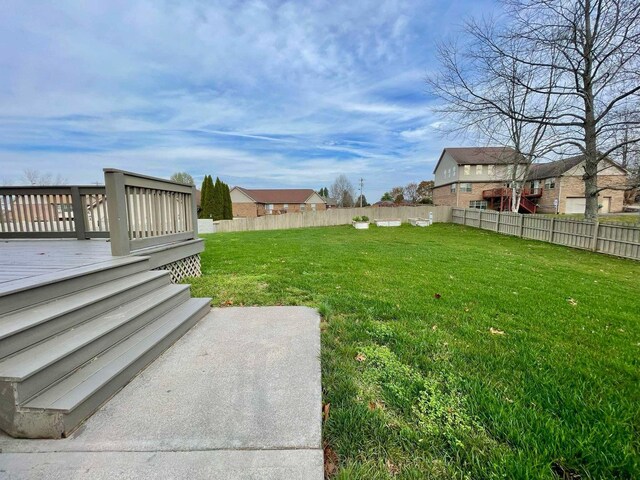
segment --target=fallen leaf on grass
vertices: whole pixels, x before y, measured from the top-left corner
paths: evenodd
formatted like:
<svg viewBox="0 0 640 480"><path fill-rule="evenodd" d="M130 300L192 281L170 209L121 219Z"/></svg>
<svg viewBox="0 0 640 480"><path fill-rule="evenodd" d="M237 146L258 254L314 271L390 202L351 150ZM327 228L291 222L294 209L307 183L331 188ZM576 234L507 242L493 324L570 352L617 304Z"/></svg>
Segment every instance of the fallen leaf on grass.
<svg viewBox="0 0 640 480"><path fill-rule="evenodd" d="M569 304L573 306L577 306L577 301L572 298L568 298L567 301Z"/></svg>
<svg viewBox="0 0 640 480"><path fill-rule="evenodd" d="M382 409L383 407L384 406L380 403L376 401L373 401L368 403L368 407L370 411L373 411L377 409Z"/></svg>
<svg viewBox="0 0 640 480"><path fill-rule="evenodd" d="M232 306L234 302L232 301L234 300L227 300L221 303L222 306Z"/></svg>
<svg viewBox="0 0 640 480"><path fill-rule="evenodd" d="M396 465L391 462L391 460L387 459L386 462L386 466L390 474L393 476L397 475L399 473L399 469Z"/></svg>
<svg viewBox="0 0 640 480"><path fill-rule="evenodd" d="M432 328L433 331L436 331L437 329L437 325L433 325Z"/></svg>
<svg viewBox="0 0 640 480"><path fill-rule="evenodd" d="M324 450L324 468L325 478L328 478L334 475L337 469L338 458L335 452L325 443Z"/></svg>
<svg viewBox="0 0 640 480"><path fill-rule="evenodd" d="M434 296L435 299L439 299L441 298L441 294L437 293L435 293Z"/></svg>
<svg viewBox="0 0 640 480"><path fill-rule="evenodd" d="M497 329L495 329L492 327L491 326L489 330L491 334L496 335L504 335L505 333L504 331Z"/></svg>
<svg viewBox="0 0 640 480"><path fill-rule="evenodd" d="M326 403L323 407L323 421L325 422L327 421L329 417L330 407L330 403Z"/></svg>
<svg viewBox="0 0 640 480"><path fill-rule="evenodd" d="M358 353L355 358L356 361L361 362L365 361L366 360L366 356L364 354L360 353Z"/></svg>

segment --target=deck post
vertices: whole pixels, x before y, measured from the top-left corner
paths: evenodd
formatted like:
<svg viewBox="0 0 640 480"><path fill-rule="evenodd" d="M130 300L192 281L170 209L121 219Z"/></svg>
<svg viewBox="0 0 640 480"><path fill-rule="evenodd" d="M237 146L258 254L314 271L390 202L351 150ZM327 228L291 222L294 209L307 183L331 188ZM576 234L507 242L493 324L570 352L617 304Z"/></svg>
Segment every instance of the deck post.
<svg viewBox="0 0 640 480"><path fill-rule="evenodd" d="M86 229L86 221L85 223L86 208L83 208L79 187L77 186L70 186L72 201L72 209L74 217L74 227L77 240L87 240Z"/></svg>
<svg viewBox="0 0 640 480"><path fill-rule="evenodd" d="M192 188L191 200L192 206L191 204L192 209L191 213L192 217L192 223L193 237L194 239L198 238L198 216L197 207L196 188L194 185Z"/></svg>
<svg viewBox="0 0 640 480"><path fill-rule="evenodd" d="M129 232L127 212L127 203L125 187L124 173L116 171L105 171L105 183L107 202L112 255L117 256L125 256L131 253L129 237Z"/></svg>
<svg viewBox="0 0 640 480"><path fill-rule="evenodd" d="M591 246L591 250L595 252L597 251L598 240L599 234L599 229L600 223L597 219L593 225L593 233Z"/></svg>

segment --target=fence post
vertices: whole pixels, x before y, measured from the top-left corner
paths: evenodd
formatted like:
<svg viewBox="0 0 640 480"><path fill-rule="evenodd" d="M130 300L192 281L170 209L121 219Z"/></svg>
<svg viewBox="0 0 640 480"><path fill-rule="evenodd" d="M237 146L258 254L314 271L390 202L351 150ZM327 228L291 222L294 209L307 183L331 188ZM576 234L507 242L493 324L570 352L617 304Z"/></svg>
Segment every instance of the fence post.
<svg viewBox="0 0 640 480"><path fill-rule="evenodd" d="M467 222L466 223L467 218L466 216L467 212L466 208L464 208L463 211L463 226L466 226Z"/></svg>
<svg viewBox="0 0 640 480"><path fill-rule="evenodd" d="M519 214L519 237L521 238L523 237L524 223L524 214Z"/></svg>
<svg viewBox="0 0 640 480"><path fill-rule="evenodd" d="M555 217L552 217L549 232L549 243L553 243L554 236L555 220L556 220Z"/></svg>
<svg viewBox="0 0 640 480"><path fill-rule="evenodd" d="M73 213L74 217L74 222L76 237L79 240L87 240L86 232L86 228L85 219L86 208L83 208L82 201L78 186L71 186L72 208Z"/></svg>
<svg viewBox="0 0 640 480"><path fill-rule="evenodd" d="M499 233L500 221L501 217L501 213L499 210L496 223L496 227L495 231Z"/></svg>
<svg viewBox="0 0 640 480"><path fill-rule="evenodd" d="M593 227L593 232L591 250L595 252L597 251L597 250L599 231L600 222L596 220Z"/></svg>
<svg viewBox="0 0 640 480"><path fill-rule="evenodd" d="M105 172L105 184L109 223L110 239L112 255L117 256L122 256L129 255L131 251L129 235L127 212L127 203L124 178L123 172Z"/></svg>

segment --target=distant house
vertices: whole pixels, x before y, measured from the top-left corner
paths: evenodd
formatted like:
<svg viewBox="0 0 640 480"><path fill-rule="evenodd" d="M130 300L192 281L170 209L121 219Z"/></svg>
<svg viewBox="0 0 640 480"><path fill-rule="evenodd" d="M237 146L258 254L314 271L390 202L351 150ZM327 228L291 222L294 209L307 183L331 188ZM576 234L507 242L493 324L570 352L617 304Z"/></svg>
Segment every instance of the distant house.
<svg viewBox="0 0 640 480"><path fill-rule="evenodd" d="M510 210L511 190L509 186L516 168L516 178L523 179L526 171L526 163L524 159L518 159L515 151L507 147L471 147L467 148L444 148L434 171L435 181L433 196L434 204L483 209ZM527 175L519 210L526 213L584 213L586 203L583 178L584 168L584 156L580 155L556 161L532 165ZM598 174L598 185L616 187L620 189L605 189L599 194L600 213L614 213L623 211L624 194L623 189L628 180L628 172L611 160L606 159L601 162Z"/></svg>
<svg viewBox="0 0 640 480"><path fill-rule="evenodd" d="M531 188L542 189L542 194L537 202L539 211L550 213L584 213L586 201L583 177L584 171L584 154L552 162L532 165L528 178ZM628 171L609 159L605 159L600 164L597 178L599 187L612 186L620 189L603 189L599 194L600 213L615 213L623 211L624 194L623 190L628 181Z"/></svg>
<svg viewBox="0 0 640 480"><path fill-rule="evenodd" d="M230 190L234 217L254 217L295 212L305 212L326 210L327 206L325 200L312 189L247 189L236 186Z"/></svg>
<svg viewBox="0 0 640 480"><path fill-rule="evenodd" d="M515 178L523 178L526 170L526 161L511 148L507 147L464 147L460 148L444 148L434 170L433 204L438 205L485 209L489 208L506 209L508 202L509 189L505 188L514 175L513 169L517 168ZM540 192L532 191L526 191L520 205L521 209L533 213L535 209L532 199L539 196Z"/></svg>
<svg viewBox="0 0 640 480"><path fill-rule="evenodd" d="M326 197L322 196L321 198L325 201L326 207L327 209L336 208L337 208L337 200L334 198L330 197Z"/></svg>

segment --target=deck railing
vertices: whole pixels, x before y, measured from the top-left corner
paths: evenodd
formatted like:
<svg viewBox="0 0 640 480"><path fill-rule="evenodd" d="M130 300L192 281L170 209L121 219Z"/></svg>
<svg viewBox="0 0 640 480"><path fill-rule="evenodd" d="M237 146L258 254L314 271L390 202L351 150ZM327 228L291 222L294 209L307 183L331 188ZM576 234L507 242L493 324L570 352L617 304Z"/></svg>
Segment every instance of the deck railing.
<svg viewBox="0 0 640 480"><path fill-rule="evenodd" d="M109 200L108 204L109 224L112 255L127 255L133 251L169 243L197 238L197 212L195 187L166 180L114 169L104 169L106 193Z"/></svg>
<svg viewBox="0 0 640 480"><path fill-rule="evenodd" d="M84 239L109 237L108 228L108 215L105 200L105 188L101 186L21 186L19 187L0 187L0 238L71 238Z"/></svg>

